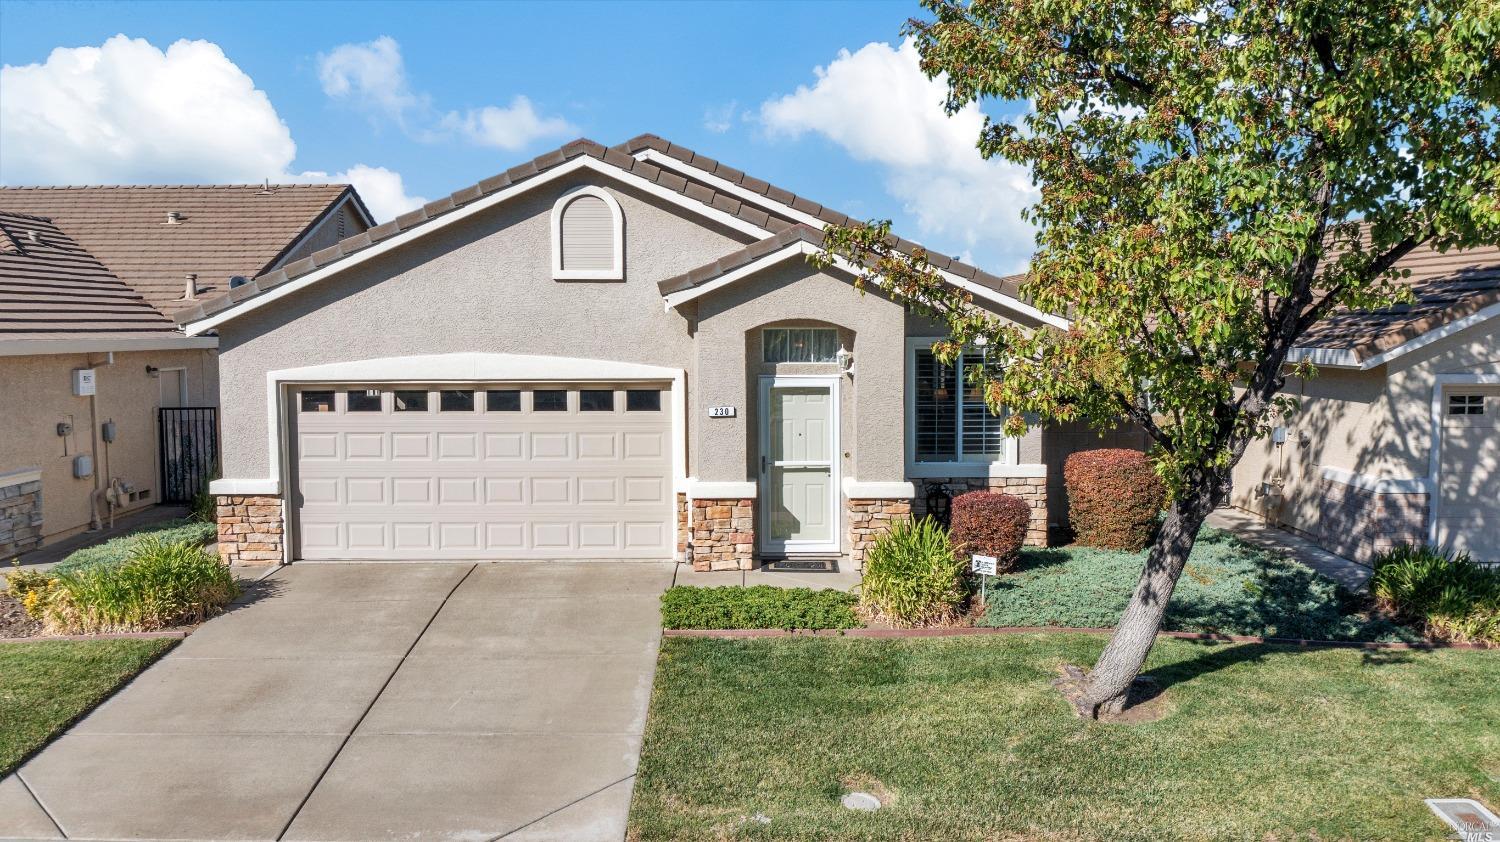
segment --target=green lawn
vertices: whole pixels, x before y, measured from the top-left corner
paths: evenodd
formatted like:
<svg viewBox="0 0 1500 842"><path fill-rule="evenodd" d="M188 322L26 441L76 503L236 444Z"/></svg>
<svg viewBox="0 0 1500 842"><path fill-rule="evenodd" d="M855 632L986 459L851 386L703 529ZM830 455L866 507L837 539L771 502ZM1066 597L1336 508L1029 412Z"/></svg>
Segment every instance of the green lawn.
<svg viewBox="0 0 1500 842"><path fill-rule="evenodd" d="M1441 839L1447 832L1422 803L1424 797L1476 797L1500 807L1500 652L1467 650L1375 652L1159 640L1147 667L1165 687L1165 717L1142 725L1099 724L1076 719L1049 683L1061 662L1091 664L1104 644L1102 635L1043 634L891 640L812 638L728 640L670 638L664 641L630 820L633 840L723 839L1304 839ZM853 813L838 806L844 780L883 786L895 800L876 814Z"/></svg>
<svg viewBox="0 0 1500 842"><path fill-rule="evenodd" d="M1252 546L1223 531L1206 527L1200 534L1173 595L1164 626L1168 630L1332 640L1420 641L1417 631L1369 614L1367 600L1356 599L1307 567ZM1023 550L1021 567L1013 573L988 579L988 610L978 624L992 626L1034 626L1113 627L1131 596L1145 561L1145 552L1132 553L1071 546L1059 548Z"/></svg>
<svg viewBox="0 0 1500 842"><path fill-rule="evenodd" d="M113 639L82 641L53 641L0 644L0 776L9 772L38 747L111 694L116 687L140 671L179 641L171 638Z"/></svg>

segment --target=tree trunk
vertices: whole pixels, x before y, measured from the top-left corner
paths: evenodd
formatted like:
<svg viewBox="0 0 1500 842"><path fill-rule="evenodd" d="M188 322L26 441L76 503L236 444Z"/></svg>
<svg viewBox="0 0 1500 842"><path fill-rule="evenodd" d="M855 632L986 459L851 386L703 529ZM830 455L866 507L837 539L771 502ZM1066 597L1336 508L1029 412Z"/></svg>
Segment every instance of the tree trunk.
<svg viewBox="0 0 1500 842"><path fill-rule="evenodd" d="M1135 590L1110 640L1093 669L1089 671L1076 703L1082 715L1092 718L1121 712L1125 706L1130 688L1141 670L1162 623L1167 606L1203 523L1220 500L1226 487L1227 470L1220 470L1205 476L1189 486L1171 506L1157 534Z"/></svg>

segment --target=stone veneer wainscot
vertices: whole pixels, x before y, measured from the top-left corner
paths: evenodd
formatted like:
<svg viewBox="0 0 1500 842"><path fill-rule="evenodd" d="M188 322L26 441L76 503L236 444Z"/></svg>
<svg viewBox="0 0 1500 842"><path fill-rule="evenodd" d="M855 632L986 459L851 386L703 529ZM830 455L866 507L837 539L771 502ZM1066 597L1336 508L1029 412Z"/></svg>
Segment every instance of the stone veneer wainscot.
<svg viewBox="0 0 1500 842"><path fill-rule="evenodd" d="M23 470L0 476L0 560L35 548L41 545L43 516L40 472L35 470Z"/></svg>
<svg viewBox="0 0 1500 842"><path fill-rule="evenodd" d="M953 497L972 491L989 491L1008 494L1025 500L1032 509L1025 544L1029 546L1048 546L1047 477L947 478L925 478L912 480L918 490L915 500L916 515L926 515L926 497L933 485L944 485Z"/></svg>
<svg viewBox="0 0 1500 842"><path fill-rule="evenodd" d="M268 564L281 562L283 558L282 500L276 496L222 495L217 497L218 548L221 559L228 564Z"/></svg>
<svg viewBox="0 0 1500 842"><path fill-rule="evenodd" d="M750 570L754 565L754 500L746 498L726 499L699 499L691 500L690 526L692 536L688 546L689 559L695 571Z"/></svg>
<svg viewBox="0 0 1500 842"><path fill-rule="evenodd" d="M1368 564L1379 554L1401 544L1425 545L1430 507L1429 495L1424 492L1375 491L1324 479L1321 484L1321 496L1318 502L1319 517L1317 543L1324 549L1357 562Z"/></svg>
<svg viewBox="0 0 1500 842"><path fill-rule="evenodd" d="M854 569L862 570L869 550L880 536L888 532L896 522L908 519L912 516L912 500L904 499L848 499L846 516L849 535L848 545L851 564Z"/></svg>

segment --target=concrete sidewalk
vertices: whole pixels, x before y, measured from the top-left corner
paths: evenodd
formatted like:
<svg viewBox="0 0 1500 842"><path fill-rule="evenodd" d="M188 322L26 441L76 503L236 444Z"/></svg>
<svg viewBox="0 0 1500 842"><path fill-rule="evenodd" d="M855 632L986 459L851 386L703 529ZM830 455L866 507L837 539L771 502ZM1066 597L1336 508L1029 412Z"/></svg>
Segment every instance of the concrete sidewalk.
<svg viewBox="0 0 1500 842"><path fill-rule="evenodd" d="M1247 512L1232 508L1220 508L1209 515L1206 525L1226 531L1253 545L1282 555L1308 567L1354 592L1365 592L1373 569L1324 550L1303 537L1267 524L1261 519Z"/></svg>
<svg viewBox="0 0 1500 842"><path fill-rule="evenodd" d="M673 579L671 563L357 565L304 563L281 569L254 586L246 603L210 622L0 785L0 838L328 840L413 839L622 840L660 636L658 597Z"/></svg>

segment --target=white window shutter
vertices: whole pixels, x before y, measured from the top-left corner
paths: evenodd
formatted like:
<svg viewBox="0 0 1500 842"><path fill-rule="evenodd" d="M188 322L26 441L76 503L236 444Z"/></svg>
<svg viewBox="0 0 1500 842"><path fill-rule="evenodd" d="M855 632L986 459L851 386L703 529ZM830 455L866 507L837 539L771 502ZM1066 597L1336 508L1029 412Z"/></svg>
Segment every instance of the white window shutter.
<svg viewBox="0 0 1500 842"><path fill-rule="evenodd" d="M561 229L561 268L566 271L583 271L594 270L606 272L614 268L615 236L613 213L604 200L594 195L584 195L570 201L563 210Z"/></svg>

